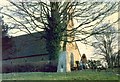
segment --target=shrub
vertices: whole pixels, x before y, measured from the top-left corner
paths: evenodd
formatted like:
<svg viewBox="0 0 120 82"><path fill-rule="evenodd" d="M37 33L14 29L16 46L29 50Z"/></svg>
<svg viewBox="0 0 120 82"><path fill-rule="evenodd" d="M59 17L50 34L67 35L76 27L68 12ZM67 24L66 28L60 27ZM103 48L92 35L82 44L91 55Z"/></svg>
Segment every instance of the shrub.
<svg viewBox="0 0 120 82"><path fill-rule="evenodd" d="M42 62L38 62L26 63L18 64L12 65L14 64L10 65L4 65L2 66L3 68L2 72L4 73L17 72L56 72L57 70L57 66L49 63L50 62L44 61L40 61Z"/></svg>

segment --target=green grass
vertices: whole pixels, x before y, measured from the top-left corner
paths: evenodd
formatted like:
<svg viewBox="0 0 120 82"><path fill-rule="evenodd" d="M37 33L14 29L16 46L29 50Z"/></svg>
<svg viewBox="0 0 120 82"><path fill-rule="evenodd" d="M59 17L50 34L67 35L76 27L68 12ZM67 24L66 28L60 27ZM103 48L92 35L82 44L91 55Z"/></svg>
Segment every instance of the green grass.
<svg viewBox="0 0 120 82"><path fill-rule="evenodd" d="M76 71L65 73L61 73L53 72L55 73L45 72L31 72L17 73L12 73L2 74L2 79L5 80L118 80L118 75L116 73L110 72L104 72L106 71L99 72L88 70L84 71Z"/></svg>

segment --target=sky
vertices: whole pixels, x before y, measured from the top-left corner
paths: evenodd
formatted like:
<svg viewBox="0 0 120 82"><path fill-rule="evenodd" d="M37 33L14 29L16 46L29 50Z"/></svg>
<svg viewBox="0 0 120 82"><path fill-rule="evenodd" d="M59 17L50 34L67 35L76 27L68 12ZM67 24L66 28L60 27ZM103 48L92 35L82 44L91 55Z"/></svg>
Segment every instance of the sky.
<svg viewBox="0 0 120 82"><path fill-rule="evenodd" d="M87 59L91 59L93 57L94 49L93 47L83 44L79 42L77 42L79 49L79 50L81 54L82 55L83 54L87 54L85 55L89 58ZM110 22L110 23L114 21L118 18L118 13L117 13L113 14L113 15L106 18L105 20L106 22ZM24 32L19 32L16 31L20 31L16 29L9 31L9 34L12 36L17 36L25 34ZM8 5L8 2L5 0L0 0L0 7L1 5L4 6ZM77 26L78 25L77 22L73 22L76 23L73 25ZM117 29L117 24L115 26ZM18 33L14 34L16 32L17 32Z"/></svg>

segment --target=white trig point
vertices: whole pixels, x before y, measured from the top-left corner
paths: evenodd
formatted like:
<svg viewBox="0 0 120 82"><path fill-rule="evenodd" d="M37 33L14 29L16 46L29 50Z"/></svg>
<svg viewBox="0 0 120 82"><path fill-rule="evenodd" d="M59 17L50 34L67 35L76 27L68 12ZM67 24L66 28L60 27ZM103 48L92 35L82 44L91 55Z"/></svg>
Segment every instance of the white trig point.
<svg viewBox="0 0 120 82"><path fill-rule="evenodd" d="M70 64L68 63L69 61L67 56L67 52L66 51L62 51L61 53L60 51L58 62L58 67L57 72L70 72L71 71L70 68Z"/></svg>

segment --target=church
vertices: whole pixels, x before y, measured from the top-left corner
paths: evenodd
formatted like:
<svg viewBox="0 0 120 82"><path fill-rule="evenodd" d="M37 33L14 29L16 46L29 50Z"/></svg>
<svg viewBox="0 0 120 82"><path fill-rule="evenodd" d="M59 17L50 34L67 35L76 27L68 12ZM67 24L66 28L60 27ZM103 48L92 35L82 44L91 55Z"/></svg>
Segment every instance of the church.
<svg viewBox="0 0 120 82"><path fill-rule="evenodd" d="M71 42L66 44L66 48L65 57L59 57L59 59L57 60L49 61L49 55L46 48L46 40L43 38L41 37L44 35L44 31L40 31L42 32L39 32L28 34L23 35L14 37L3 36L2 39L2 62L3 72L14 72L19 71L17 72L35 71L43 71L48 72L46 71L53 72L61 72L61 68L62 70L64 67L64 71L67 72L71 71L71 69L73 69L77 67L77 62L80 61L81 55L76 42ZM74 26L73 21L71 18L68 23L67 28L69 30L73 28ZM71 37L67 37L68 40L74 39ZM62 53L60 53L59 56L62 56ZM61 58L63 59L60 59Z"/></svg>
<svg viewBox="0 0 120 82"><path fill-rule="evenodd" d="M31 66L31 65L35 67L38 66L39 70L37 71L57 71L57 67L58 61L54 62L54 60L51 64L51 67L52 65L53 69L47 69L50 67L46 67L49 65L49 60L48 56L49 54L47 53L45 39L43 38L39 38L42 37L41 33L32 33L32 35L28 34L14 37L3 36L2 39L2 57L3 71L7 72L11 71L11 72L18 71L21 71L21 69L18 68L20 66L24 66L23 68L25 67L26 68L25 66L29 65ZM74 61L79 61L81 56L81 54L80 53L76 42L71 42L73 43L67 43L66 47L67 57L68 58L67 61L67 65L71 66L70 67L70 68L75 67L76 67L76 62ZM16 70L12 71L10 70L13 70L16 66ZM17 68L19 69L20 70L17 70ZM35 71L34 69L31 70ZM23 70L26 71L28 70Z"/></svg>

